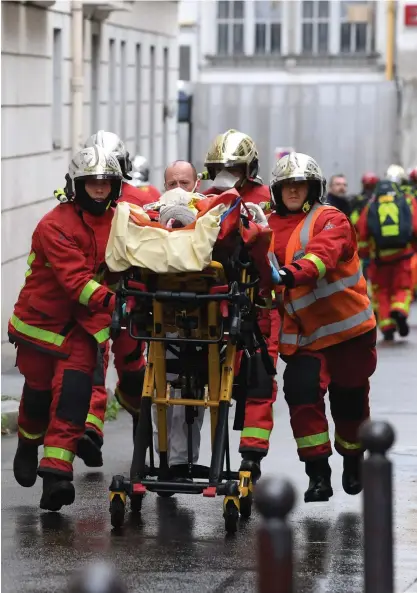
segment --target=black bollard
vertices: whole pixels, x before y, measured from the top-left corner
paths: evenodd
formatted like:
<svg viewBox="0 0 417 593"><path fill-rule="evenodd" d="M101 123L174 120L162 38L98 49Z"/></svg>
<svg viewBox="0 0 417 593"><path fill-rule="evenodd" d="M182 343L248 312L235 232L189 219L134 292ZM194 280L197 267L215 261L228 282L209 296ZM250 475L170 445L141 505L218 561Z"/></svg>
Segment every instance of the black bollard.
<svg viewBox="0 0 417 593"><path fill-rule="evenodd" d="M103 562L96 562L85 567L72 579L67 593L127 593L127 589L119 576L111 565Z"/></svg>
<svg viewBox="0 0 417 593"><path fill-rule="evenodd" d="M276 478L266 478L260 480L255 489L255 504L263 519L258 532L258 593L293 593L293 551L292 530L285 519L294 506L296 495L293 487L288 481Z"/></svg>
<svg viewBox="0 0 417 593"><path fill-rule="evenodd" d="M363 462L362 472L363 480L364 549L365 585L365 593L394 593L393 544L392 464L385 454L391 447L395 439L394 430L389 424L381 421L366 421L359 430L359 437L365 450L369 450L369 456Z"/></svg>

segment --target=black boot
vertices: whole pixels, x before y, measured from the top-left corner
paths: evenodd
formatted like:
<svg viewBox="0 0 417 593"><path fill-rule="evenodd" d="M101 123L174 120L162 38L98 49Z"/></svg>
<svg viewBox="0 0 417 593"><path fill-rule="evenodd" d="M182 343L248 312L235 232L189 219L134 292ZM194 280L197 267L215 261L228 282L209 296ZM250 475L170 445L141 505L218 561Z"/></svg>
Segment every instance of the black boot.
<svg viewBox="0 0 417 593"><path fill-rule="evenodd" d="M355 495L359 494L362 490L361 468L361 464L363 459L363 454L356 456L345 456L343 462L342 486L345 492L350 495Z"/></svg>
<svg viewBox="0 0 417 593"><path fill-rule="evenodd" d="M264 455L261 455L257 452L244 452L242 455L242 460L241 465L239 471L250 471L251 473L252 482L254 485L258 481L261 476L261 461Z"/></svg>
<svg viewBox="0 0 417 593"><path fill-rule="evenodd" d="M56 512L60 510L63 505L71 505L75 499L75 491L73 483L70 480L63 478L51 473L45 473L43 476L43 490L40 502L40 509Z"/></svg>
<svg viewBox="0 0 417 593"><path fill-rule="evenodd" d="M313 502L328 501L333 494L331 483L331 469L327 458L311 461L307 461L305 464L305 470L310 479L309 486L304 495L305 502Z"/></svg>
<svg viewBox="0 0 417 593"><path fill-rule="evenodd" d="M384 341L389 342L393 341L394 340L395 330L393 329L389 329L382 332L383 334Z"/></svg>
<svg viewBox="0 0 417 593"><path fill-rule="evenodd" d="M103 440L94 429L89 428L85 430L84 435L79 439L77 447L77 456L82 459L87 467L99 467L103 466L103 461L101 449L103 444Z"/></svg>
<svg viewBox="0 0 417 593"><path fill-rule="evenodd" d="M32 487L35 483L37 478L38 460L38 446L19 439L16 454L15 454L13 466L14 476L17 482L24 487Z"/></svg>
<svg viewBox="0 0 417 593"><path fill-rule="evenodd" d="M390 315L391 318L395 320L396 323L398 328L399 334L402 338L408 336L409 332L409 326L407 320L407 316L397 311L393 311Z"/></svg>

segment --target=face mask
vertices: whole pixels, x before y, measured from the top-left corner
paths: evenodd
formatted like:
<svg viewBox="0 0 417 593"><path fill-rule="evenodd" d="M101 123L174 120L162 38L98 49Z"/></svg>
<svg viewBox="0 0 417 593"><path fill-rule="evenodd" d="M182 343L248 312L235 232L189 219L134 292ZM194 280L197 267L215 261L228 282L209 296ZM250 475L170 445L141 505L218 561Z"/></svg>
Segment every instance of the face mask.
<svg viewBox="0 0 417 593"><path fill-rule="evenodd" d="M214 188L225 191L234 187L238 182L240 180L230 173L223 169L216 177L214 180L213 185Z"/></svg>

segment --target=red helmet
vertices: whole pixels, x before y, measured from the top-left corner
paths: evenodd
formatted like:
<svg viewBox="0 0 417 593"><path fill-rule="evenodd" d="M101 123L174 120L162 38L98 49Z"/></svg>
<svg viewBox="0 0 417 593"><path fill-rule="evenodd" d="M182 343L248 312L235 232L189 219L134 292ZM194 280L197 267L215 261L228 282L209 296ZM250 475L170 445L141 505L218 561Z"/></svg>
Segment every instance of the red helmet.
<svg viewBox="0 0 417 593"><path fill-rule="evenodd" d="M409 180L412 182L417 184L417 167L415 167L410 171L409 176Z"/></svg>
<svg viewBox="0 0 417 593"><path fill-rule="evenodd" d="M376 174L372 172L368 172L363 175L361 181L363 186L369 186L373 187L374 186L379 182L379 178Z"/></svg>

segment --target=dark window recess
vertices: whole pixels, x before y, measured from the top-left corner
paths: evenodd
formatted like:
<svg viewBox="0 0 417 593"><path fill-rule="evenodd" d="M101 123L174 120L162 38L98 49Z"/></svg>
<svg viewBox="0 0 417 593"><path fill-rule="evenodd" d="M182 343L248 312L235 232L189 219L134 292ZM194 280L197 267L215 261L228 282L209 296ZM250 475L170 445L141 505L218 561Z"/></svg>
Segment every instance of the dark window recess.
<svg viewBox="0 0 417 593"><path fill-rule="evenodd" d="M341 52L346 53L350 52L351 27L350 23L342 23L341 27L340 44L340 48Z"/></svg>
<svg viewBox="0 0 417 593"><path fill-rule="evenodd" d="M236 54L243 53L243 24L234 24L233 27L233 53Z"/></svg>
<svg viewBox="0 0 417 593"><path fill-rule="evenodd" d="M302 6L302 14L303 18L313 18L313 10L314 2L311 0L304 0Z"/></svg>
<svg viewBox="0 0 417 593"><path fill-rule="evenodd" d="M219 24L217 28L217 53L221 55L226 55L228 52L228 36L229 30L227 24Z"/></svg>
<svg viewBox="0 0 417 593"><path fill-rule="evenodd" d="M358 52L365 52L367 45L367 32L368 30L367 23L356 23L356 29L355 50Z"/></svg>
<svg viewBox="0 0 417 593"><path fill-rule="evenodd" d="M224 0L218 2L218 18L228 18L229 14L229 4L230 4L229 0L224 1Z"/></svg>
<svg viewBox="0 0 417 593"><path fill-rule="evenodd" d="M304 23L302 27L302 44L303 52L312 52L313 50L313 24L311 23Z"/></svg>
<svg viewBox="0 0 417 593"><path fill-rule="evenodd" d="M258 54L264 54L266 51L266 25L264 24L256 24L255 35L255 52Z"/></svg>
<svg viewBox="0 0 417 593"><path fill-rule="evenodd" d="M319 23L318 26L318 52L321 53L327 53L328 49L328 24L326 23Z"/></svg>
<svg viewBox="0 0 417 593"><path fill-rule="evenodd" d="M271 53L280 53L281 49L281 24L277 23L273 24L271 24Z"/></svg>

